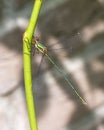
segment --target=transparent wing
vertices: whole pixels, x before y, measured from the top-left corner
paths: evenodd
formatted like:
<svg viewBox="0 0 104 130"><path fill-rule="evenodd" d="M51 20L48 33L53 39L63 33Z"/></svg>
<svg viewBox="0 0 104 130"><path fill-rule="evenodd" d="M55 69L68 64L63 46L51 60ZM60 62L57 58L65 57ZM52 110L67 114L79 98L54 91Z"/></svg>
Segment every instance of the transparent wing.
<svg viewBox="0 0 104 130"><path fill-rule="evenodd" d="M79 48L80 48L81 44L81 37L80 33L76 33L78 34L73 34L76 36L72 36L69 38L70 37L66 38L63 38L51 40L49 40L49 44L47 40L46 42L47 42L46 46L47 45L48 52L50 53L54 53L55 54L56 53L59 57L60 55L64 56L64 57L69 55L70 54L71 55L76 54L76 49Z"/></svg>
<svg viewBox="0 0 104 130"><path fill-rule="evenodd" d="M73 91L81 101L83 104L87 104L85 100L79 95L78 91L77 91L69 80L64 73L60 68L53 60L48 54L45 54L45 55L48 59L54 66L57 70L62 76L66 82L69 87L72 88Z"/></svg>

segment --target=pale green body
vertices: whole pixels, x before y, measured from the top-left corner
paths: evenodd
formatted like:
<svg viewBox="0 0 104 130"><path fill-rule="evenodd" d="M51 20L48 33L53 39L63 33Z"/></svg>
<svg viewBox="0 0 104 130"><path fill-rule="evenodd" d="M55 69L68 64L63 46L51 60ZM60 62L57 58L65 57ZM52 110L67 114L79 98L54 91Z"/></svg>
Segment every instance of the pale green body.
<svg viewBox="0 0 104 130"><path fill-rule="evenodd" d="M37 42L35 45L35 46L39 51L39 52L43 53L43 54L47 52L47 48L43 43Z"/></svg>
<svg viewBox="0 0 104 130"><path fill-rule="evenodd" d="M85 100L82 98L74 87L65 75L64 73L54 61L48 54L47 51L47 47L43 44L39 42L38 41L35 45L36 48L49 59L49 60L55 67L60 74L61 74L68 85L70 87L71 87L74 92L79 98L83 104L87 104Z"/></svg>

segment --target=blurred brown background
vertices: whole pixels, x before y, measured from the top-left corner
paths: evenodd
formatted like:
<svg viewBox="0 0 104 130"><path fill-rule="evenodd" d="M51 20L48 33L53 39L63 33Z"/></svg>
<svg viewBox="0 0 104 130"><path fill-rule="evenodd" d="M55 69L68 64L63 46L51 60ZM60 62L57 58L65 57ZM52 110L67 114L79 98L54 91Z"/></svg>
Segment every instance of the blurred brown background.
<svg viewBox="0 0 104 130"><path fill-rule="evenodd" d="M104 0L53 0L44 0L35 35L39 36L42 42L45 43L49 50L49 53L54 60L63 70L78 91L83 97L87 101L87 105L83 105L64 81L61 75L57 73L55 69L46 58L44 60L42 64L40 75L36 76L41 57L41 55L37 54L32 58L33 80L33 86L36 108L37 117L38 125L39 130L104 130L104 56ZM25 0L1 0L0 3L0 129L5 130L30 130L28 120L26 103L25 98L25 92L23 80L23 69L22 46L22 36L28 24L32 9L34 0L29 1Z"/></svg>

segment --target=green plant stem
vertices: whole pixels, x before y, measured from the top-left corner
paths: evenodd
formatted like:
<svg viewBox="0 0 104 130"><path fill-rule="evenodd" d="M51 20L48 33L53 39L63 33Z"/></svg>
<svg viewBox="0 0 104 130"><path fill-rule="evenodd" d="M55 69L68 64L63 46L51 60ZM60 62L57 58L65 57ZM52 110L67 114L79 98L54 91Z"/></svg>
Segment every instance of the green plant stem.
<svg viewBox="0 0 104 130"><path fill-rule="evenodd" d="M29 24L24 34L23 39L23 50L24 66L24 81L25 85L26 99L28 111L28 113L30 125L31 130L38 130L37 126L36 115L35 110L35 106L32 86L32 78L31 63L31 43L33 35L36 25L40 10L42 4L42 0L35 0L35 1L32 13Z"/></svg>

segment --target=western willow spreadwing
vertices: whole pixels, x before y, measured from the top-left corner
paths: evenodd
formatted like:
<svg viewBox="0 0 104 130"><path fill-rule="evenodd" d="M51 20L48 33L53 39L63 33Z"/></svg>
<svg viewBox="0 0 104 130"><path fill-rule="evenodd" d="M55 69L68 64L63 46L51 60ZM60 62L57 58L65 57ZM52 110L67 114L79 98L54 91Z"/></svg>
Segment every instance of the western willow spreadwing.
<svg viewBox="0 0 104 130"><path fill-rule="evenodd" d="M83 104L87 104L85 100L83 99L75 88L69 80L67 76L66 76L61 68L57 65L53 59L54 58L51 58L49 54L48 49L45 45L46 44L44 44L41 42L40 42L38 37L34 37L32 41L32 45L34 49L35 50L36 50L42 54L43 56L41 62L42 62L44 56L49 60L51 64L53 64L57 71L60 73L67 84L73 91L77 96ZM40 69L40 66L39 67Z"/></svg>

